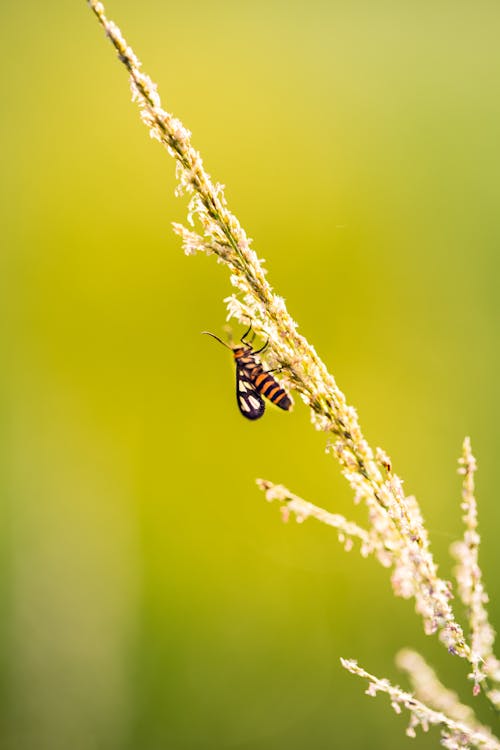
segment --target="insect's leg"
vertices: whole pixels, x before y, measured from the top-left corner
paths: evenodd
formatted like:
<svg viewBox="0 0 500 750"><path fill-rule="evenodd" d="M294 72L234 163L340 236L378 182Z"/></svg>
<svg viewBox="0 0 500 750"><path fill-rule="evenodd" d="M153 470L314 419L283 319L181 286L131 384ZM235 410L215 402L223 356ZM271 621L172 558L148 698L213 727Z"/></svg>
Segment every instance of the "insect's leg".
<svg viewBox="0 0 500 750"><path fill-rule="evenodd" d="M245 340L248 335L252 329L252 324L250 321L250 325L246 332L243 334L240 340L243 344L246 344Z"/></svg>
<svg viewBox="0 0 500 750"><path fill-rule="evenodd" d="M286 365L286 364L279 367L264 371L267 375L267 373L280 372L284 370L289 369L289 365Z"/></svg>
<svg viewBox="0 0 500 750"><path fill-rule="evenodd" d="M253 352L254 354L258 354L264 351L267 347L269 343L269 338L264 345L259 349Z"/></svg>

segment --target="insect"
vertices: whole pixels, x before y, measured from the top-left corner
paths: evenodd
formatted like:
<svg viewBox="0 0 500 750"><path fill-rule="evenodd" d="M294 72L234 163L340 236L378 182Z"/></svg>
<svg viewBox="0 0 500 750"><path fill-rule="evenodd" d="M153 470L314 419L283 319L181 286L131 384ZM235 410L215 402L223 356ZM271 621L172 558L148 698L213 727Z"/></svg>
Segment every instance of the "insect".
<svg viewBox="0 0 500 750"><path fill-rule="evenodd" d="M288 395L271 374L272 370L266 372L256 356L267 348L267 343L257 351L245 340L251 330L251 325L241 338L242 346L231 347L214 334L207 331L202 332L211 336L232 351L236 365L236 396L239 409L242 415L248 419L255 420L263 416L265 405L262 396L266 397L274 404L286 411L290 409L292 402Z"/></svg>

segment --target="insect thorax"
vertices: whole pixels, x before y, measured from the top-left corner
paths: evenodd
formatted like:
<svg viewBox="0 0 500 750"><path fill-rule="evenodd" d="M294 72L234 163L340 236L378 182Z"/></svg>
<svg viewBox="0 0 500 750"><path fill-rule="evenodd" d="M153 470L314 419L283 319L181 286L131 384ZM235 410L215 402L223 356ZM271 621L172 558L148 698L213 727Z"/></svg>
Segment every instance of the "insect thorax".
<svg viewBox="0 0 500 750"><path fill-rule="evenodd" d="M251 347L238 347L233 349L233 355L236 363L238 367L245 368L252 368L260 364L255 356Z"/></svg>

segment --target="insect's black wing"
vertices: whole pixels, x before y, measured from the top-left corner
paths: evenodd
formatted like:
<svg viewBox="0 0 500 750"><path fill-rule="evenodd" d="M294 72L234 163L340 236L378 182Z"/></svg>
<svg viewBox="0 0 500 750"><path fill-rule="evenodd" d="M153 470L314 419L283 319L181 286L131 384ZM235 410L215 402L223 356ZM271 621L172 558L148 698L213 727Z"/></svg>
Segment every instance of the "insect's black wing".
<svg viewBox="0 0 500 750"><path fill-rule="evenodd" d="M242 415L248 419L255 420L259 418L263 415L265 407L264 402L251 380L245 367L237 365L236 372L236 396L239 409Z"/></svg>

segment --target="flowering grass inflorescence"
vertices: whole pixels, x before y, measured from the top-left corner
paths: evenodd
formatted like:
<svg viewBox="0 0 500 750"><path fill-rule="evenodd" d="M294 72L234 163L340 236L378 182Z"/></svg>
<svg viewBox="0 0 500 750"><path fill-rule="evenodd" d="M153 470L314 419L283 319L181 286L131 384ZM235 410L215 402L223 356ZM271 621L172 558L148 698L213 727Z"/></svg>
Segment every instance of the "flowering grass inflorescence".
<svg viewBox="0 0 500 750"><path fill-rule="evenodd" d="M363 436L355 409L350 405L312 346L300 335L283 299L274 292L247 235L227 206L223 186L212 181L205 169L200 155L192 146L190 133L179 120L163 109L154 83L141 70L141 64L116 25L107 19L102 2L88 0L129 74L133 98L138 103L144 124L175 160L178 179L177 195L189 194L188 227L174 223L174 230L181 237L186 254L201 252L213 255L228 267L236 293L226 300L229 315L245 325L250 318L254 331L269 341L270 362L282 369L288 386L297 391L311 410L313 425L329 435L328 451L338 460L344 475L353 489L356 502L365 501L368 513L368 527L364 529L299 498L284 488L263 480L258 482L269 500L280 500L287 518L292 513L299 521L311 516L336 529L339 537L348 550L358 540L363 555L374 554L384 566L390 568L394 592L399 596L415 599L416 610L422 616L426 634L437 633L448 650L470 662L475 694L487 677L493 683L486 693L492 703L500 707L500 669L492 651L494 634L488 622L484 606L486 598L477 561L478 544L476 508L473 491L474 460L467 440L462 461L465 478L463 500L466 530L463 542L456 545L458 591L468 610L470 637L466 637L453 612L451 584L440 577L431 551L427 533L416 498L404 494L401 480L393 470L389 457L380 449L373 450ZM378 681L352 662L344 661L344 666L389 693L396 705L406 705L412 715L411 725L428 722L442 725L447 747L465 747L460 738L477 747L500 748L500 744L472 722L460 722L427 706L384 681Z"/></svg>
<svg viewBox="0 0 500 750"><path fill-rule="evenodd" d="M387 680L378 678L360 667L355 660L341 659L342 666L350 672L367 680L369 685L366 691L367 696L375 697L379 691L388 694L393 708L396 713L401 713L403 707L410 712L410 722L406 731L409 737L416 737L416 728L420 726L424 731L428 731L430 725L437 725L441 727L441 744L449 750L463 750L472 746L486 750L500 750L500 742L493 736L488 728L478 727L476 725L455 719L441 711L436 710L419 700L413 695L392 684Z"/></svg>

